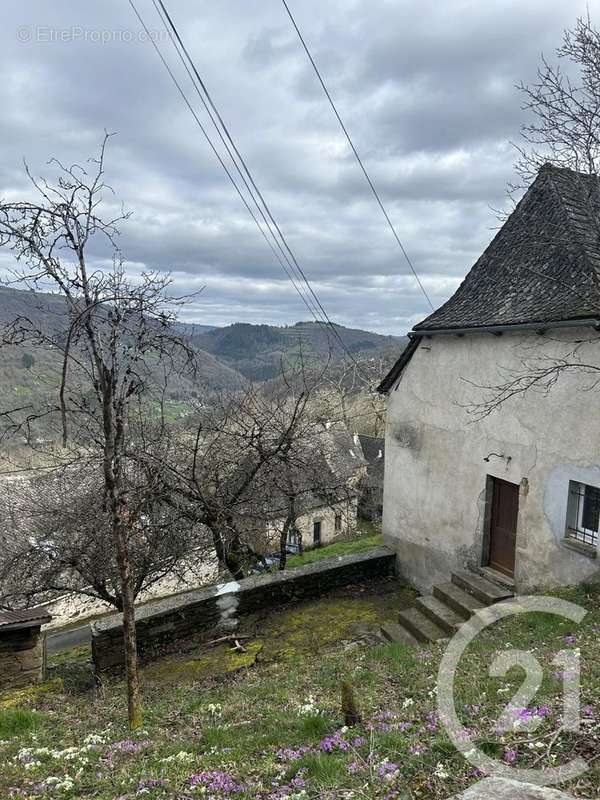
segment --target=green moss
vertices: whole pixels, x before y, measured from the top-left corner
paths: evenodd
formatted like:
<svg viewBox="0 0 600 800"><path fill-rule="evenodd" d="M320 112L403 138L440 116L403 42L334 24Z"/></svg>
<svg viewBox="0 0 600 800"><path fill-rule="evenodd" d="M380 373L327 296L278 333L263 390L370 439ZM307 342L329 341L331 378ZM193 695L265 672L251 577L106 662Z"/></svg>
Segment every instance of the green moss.
<svg viewBox="0 0 600 800"><path fill-rule="evenodd" d="M378 619L378 613L373 604L363 600L345 599L327 599L297 607L280 615L267 627L264 654L266 658L286 658L319 651L322 647L346 638L352 638L358 624L375 623Z"/></svg>
<svg viewBox="0 0 600 800"><path fill-rule="evenodd" d="M53 679L41 684L30 686L20 689L16 689L3 693L0 697L0 710L5 709L9 709L31 704L40 699L43 695L60 693L64 689L62 679L58 678Z"/></svg>
<svg viewBox="0 0 600 800"><path fill-rule="evenodd" d="M165 659L156 664L148 666L144 673L145 680L151 683L177 683L193 681L225 674L230 674L242 669L250 667L255 663L257 656L263 648L263 641L255 640L244 645L244 651L239 651L225 645L205 652L196 658L188 659L177 659L173 658Z"/></svg>

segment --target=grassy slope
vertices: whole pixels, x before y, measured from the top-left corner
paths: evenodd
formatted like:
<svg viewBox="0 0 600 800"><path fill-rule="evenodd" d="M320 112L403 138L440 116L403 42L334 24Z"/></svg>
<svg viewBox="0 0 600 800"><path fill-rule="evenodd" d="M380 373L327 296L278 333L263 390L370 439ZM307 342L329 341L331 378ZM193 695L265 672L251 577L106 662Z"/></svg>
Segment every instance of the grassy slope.
<svg viewBox="0 0 600 800"><path fill-rule="evenodd" d="M19 787L18 797L94 798L101 800L135 797L140 786L150 790L141 797L181 799L200 795L190 784L197 780L212 797L446 798L477 780L472 767L452 747L435 716L435 682L443 645L423 647L348 645L358 631L392 617L412 598L407 589L386 593L390 585L380 585L372 595L365 587L353 596L326 599L281 611L260 627L260 637L246 641L247 653L237 654L225 648L165 659L144 669L145 728L130 738L123 723L123 682L110 681L94 696L51 685L46 693L28 691L6 695L0 719L1 798L9 797L10 787ZM492 628L463 657L457 683L457 709L477 742L490 753L515 759L516 766L553 765L578 754L595 760L586 776L564 787L577 797L600 798L599 736L600 732L600 587L563 591L562 596L591 610L578 630L547 615L528 615ZM488 668L497 654L506 651L508 641L513 647L532 650L545 668L544 682L534 704L545 709L539 729L530 734L516 730L500 737L494 731L497 716L522 682L522 673L514 669L504 678L490 678ZM583 725L580 734L555 734L562 705L562 682L552 661L558 651L574 647L581 649ZM352 680L365 725L349 732L341 731L340 686L342 680ZM48 775L62 782L44 792ZM148 781L165 782L150 788Z"/></svg>
<svg viewBox="0 0 600 800"><path fill-rule="evenodd" d="M290 556L287 560L287 568L293 568L325 559L360 552L367 549L381 545L383 541L382 535L368 523L361 523L361 531L362 535L355 539L337 542L329 545L307 551L301 556Z"/></svg>

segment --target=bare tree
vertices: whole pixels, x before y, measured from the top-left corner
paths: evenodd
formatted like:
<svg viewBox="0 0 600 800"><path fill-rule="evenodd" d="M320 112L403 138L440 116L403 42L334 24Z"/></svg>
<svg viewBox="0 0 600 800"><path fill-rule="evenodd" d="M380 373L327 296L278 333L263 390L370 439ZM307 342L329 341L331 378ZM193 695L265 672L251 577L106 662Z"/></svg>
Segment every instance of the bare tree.
<svg viewBox="0 0 600 800"><path fill-rule="evenodd" d="M271 552L276 547L279 553L279 570L286 568L288 545L293 535L301 549L303 545L301 519L315 508L337 510L343 504L348 505L357 495L357 471L363 461L351 456L353 440L341 420L331 422L331 413L324 412L321 394L327 373L320 375L314 383L302 382L302 404L298 405L298 382L292 381L293 391L287 399L277 403L277 413L269 413L266 418L268 435L272 441L284 442L282 446L271 452L241 497L236 512L240 526L256 544L254 548ZM271 394L267 406L273 410L273 398ZM251 451L252 446L249 442L245 451ZM345 440L340 446L340 436Z"/></svg>
<svg viewBox="0 0 600 800"><path fill-rule="evenodd" d="M524 97L523 109L530 114L530 119L521 129L523 143L517 146L519 157L516 168L521 180L511 188L519 190L528 185L544 162L596 175L600 162L600 32L594 27L589 15L577 19L575 27L564 32L562 45L556 49L557 63L552 63L543 56L535 82L518 86Z"/></svg>
<svg viewBox="0 0 600 800"><path fill-rule="evenodd" d="M34 200L0 202L0 246L11 251L17 262L13 275L15 284L32 289L51 289L64 300L64 319L51 334L30 319L19 316L5 330L1 340L8 344L51 348L60 352L62 363L60 387L56 402L41 409L30 402L4 411L1 416L5 423L5 435L24 435L30 444L35 445L35 427L41 419L59 426L61 450L47 448L39 458L60 468L85 462L99 479L106 548L112 548L119 578L113 594L122 608L130 726L139 726L141 717L134 606L136 583L132 562L132 544L139 535L147 505L148 489L131 493L130 442L132 416L141 399L152 410L153 367L157 362L174 368L178 362L190 366L193 355L170 327L175 318L174 302L167 297L170 278L148 271L134 281L127 279L117 245L118 225L130 216L121 209L104 218L100 213L112 191L103 178L107 133L97 158L90 159L87 164L66 166L54 159L50 163L59 175L52 181L30 177ZM110 268L101 269L87 259L92 246L95 252L108 253Z"/></svg>
<svg viewBox="0 0 600 800"><path fill-rule="evenodd" d="M329 414L342 420L348 430L362 432L377 436L383 435L385 428L385 398L375 390L382 377L390 369L395 357L391 353L375 357L361 356L332 363L322 377L319 390L327 406Z"/></svg>
<svg viewBox="0 0 600 800"><path fill-rule="evenodd" d="M315 492L332 497L335 492L341 493L346 481L333 473L323 455L325 413L322 401L316 402L327 366L318 372L305 369L301 358L293 367L283 368L279 379L265 386L251 386L246 391L214 396L198 410L195 420L185 433L174 432L169 447L158 459L155 453L149 454L165 487L165 493L176 506L177 510L202 530L209 530L218 562L236 579L243 578L254 563L264 561L265 521L274 518L287 520L286 531L281 533L280 546L283 554L287 534L305 505L306 498Z"/></svg>
<svg viewBox="0 0 600 800"><path fill-rule="evenodd" d="M543 56L534 83L517 85L524 98L523 109L529 117L521 131L522 143L516 146L519 156L515 167L520 180L509 186L509 195L520 194L531 182L544 164L568 168L592 177L577 179L576 184L589 228L587 235L590 244L595 247L600 237L600 217L598 213L600 150L600 31L594 26L589 14L578 18L573 28L564 31L562 43L556 50L556 61L552 62ZM483 399L466 407L476 419L487 416L511 399L532 393L547 394L566 373L583 376L583 388L596 388L598 381L597 349L598 336L591 334L577 340L545 336L522 350L518 367L508 370L500 367L501 377L493 384L471 383L479 390L483 390ZM531 262L536 260L542 265L556 252L564 259L564 225L548 218L543 232L532 235L526 217L517 205L510 218L512 247L524 246ZM532 275L559 288L566 298L578 297L588 316L599 315L600 311L590 300L592 288L582 275L580 284L560 276L545 274L544 270L529 269Z"/></svg>
<svg viewBox="0 0 600 800"><path fill-rule="evenodd" d="M0 565L0 601L6 606L52 601L59 594L78 595L100 600L123 612L124 604L122 584L114 547L107 546L111 541L111 516L105 502L102 477L97 458L93 454L87 465L81 457L73 466L42 471L36 474L4 481L0 507L0 524L10 535L0 535L2 558ZM123 480L127 496L127 506L131 532L128 543L134 599L165 578L178 576L183 561L197 544L197 534L191 530L188 520L177 515L169 504L163 501L156 476L141 472L128 460ZM196 550L194 558L202 557Z"/></svg>
<svg viewBox="0 0 600 800"><path fill-rule="evenodd" d="M287 561L288 546L293 533L301 552L304 545L300 523L303 517L316 508L325 509L337 514L342 507L345 513L339 515L347 517L352 501L356 500L358 487L354 484L355 472L347 470L334 470L326 455L329 444L326 430L321 430L311 427L309 434L294 439L292 447L283 453L268 470L262 524L266 523L276 532L279 555L279 570L285 570ZM256 514L257 509L251 507L248 514Z"/></svg>
<svg viewBox="0 0 600 800"><path fill-rule="evenodd" d="M216 557L235 579L243 578L250 563L262 558L253 545L252 527L243 512L247 510L250 496L258 503L268 469L290 449L294 441L301 435L311 392L307 387L291 396L289 383L285 390L283 386L265 391L265 387L253 386L240 393L215 395L198 412L195 427L185 434L173 433L168 449L158 457L152 452L145 454L155 466L164 484L165 494L170 496L179 513L186 515L190 522L210 532Z"/></svg>
<svg viewBox="0 0 600 800"><path fill-rule="evenodd" d="M483 419L499 409L505 402L530 394L546 396L559 381L563 377L568 374L577 375L581 378L581 390L590 391L598 388L600 381L600 365L597 360L598 336L591 336L575 341L546 337L543 343L536 343L523 351L518 369L499 368L505 378L493 383L483 384L472 381L465 381L483 393L482 400L466 404L466 411L476 419ZM543 348L548 345L552 346L552 355L543 352Z"/></svg>

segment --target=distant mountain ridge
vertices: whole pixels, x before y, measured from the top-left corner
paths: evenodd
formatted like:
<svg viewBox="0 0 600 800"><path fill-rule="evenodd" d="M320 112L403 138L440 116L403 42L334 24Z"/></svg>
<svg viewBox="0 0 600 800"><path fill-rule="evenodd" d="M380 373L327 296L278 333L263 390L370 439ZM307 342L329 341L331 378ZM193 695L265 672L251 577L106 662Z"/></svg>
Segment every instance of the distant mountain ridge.
<svg viewBox="0 0 600 800"><path fill-rule="evenodd" d="M301 354L309 360L315 357L322 358L330 355L333 359L339 359L347 353L369 355L393 352L397 355L407 342L404 338L335 325L335 329L344 346L328 326L315 322L300 322L289 326L255 325L247 323L237 323L224 327L218 327L194 337L194 344L235 369L250 380L268 380L276 375L280 368L281 357Z"/></svg>
<svg viewBox="0 0 600 800"><path fill-rule="evenodd" d="M247 381L267 381L279 374L282 359L294 359L301 354L308 361L328 357L337 360L344 356L346 350L355 355L373 356L388 355L396 357L406 343L406 339L335 325L344 347L328 327L315 322L301 322L287 326L241 323L218 327L188 322L177 322L175 328L198 351L199 373L194 388L186 379L171 387L172 400L183 401L205 386L215 389L227 389L241 386ZM28 369L22 363L23 348L0 348L0 410L10 398L31 396L37 392L36 385L46 395L53 392L60 365L60 353L49 349L29 348L36 364ZM20 316L29 318L33 324L50 333L64 329L64 301L60 295L39 293L0 286L0 328Z"/></svg>

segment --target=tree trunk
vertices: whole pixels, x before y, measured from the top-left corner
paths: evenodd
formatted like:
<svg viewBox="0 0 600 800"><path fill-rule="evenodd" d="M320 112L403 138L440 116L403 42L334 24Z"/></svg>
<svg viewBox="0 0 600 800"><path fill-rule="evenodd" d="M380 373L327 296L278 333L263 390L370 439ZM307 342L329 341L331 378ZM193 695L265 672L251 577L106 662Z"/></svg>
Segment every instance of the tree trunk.
<svg viewBox="0 0 600 800"><path fill-rule="evenodd" d="M130 728L134 729L140 726L142 719L137 651L137 646L135 620L135 599L125 533L122 529L116 532L118 561L122 588L124 652L127 685L128 717Z"/></svg>
<svg viewBox="0 0 600 800"><path fill-rule="evenodd" d="M289 531L295 523L296 519L295 506L295 501L294 496L290 498L289 512L282 529L280 537L280 553L279 570L283 571L286 567L287 557L287 547Z"/></svg>
<svg viewBox="0 0 600 800"><path fill-rule="evenodd" d="M286 567L287 557L287 539L289 528L287 521L283 528L280 538L280 543L279 570L283 571Z"/></svg>
<svg viewBox="0 0 600 800"><path fill-rule="evenodd" d="M105 377L103 391L103 417L105 437L103 467L106 493L109 504L112 522L112 531L120 577L123 609L124 653L127 685L128 715L130 728L134 729L141 725L141 709L135 621L135 599L128 544L128 511L123 501L122 490L122 467L121 456L125 433L125 425L123 407L119 407L116 412L113 403L112 382Z"/></svg>
<svg viewBox="0 0 600 800"><path fill-rule="evenodd" d="M130 728L134 729L140 727L142 719L139 676L137 654L137 645L135 625L135 609L134 602L132 598L124 603L123 620L125 659L127 682L128 716Z"/></svg>

